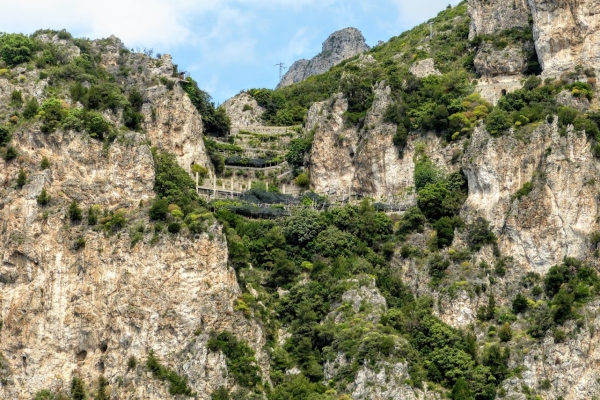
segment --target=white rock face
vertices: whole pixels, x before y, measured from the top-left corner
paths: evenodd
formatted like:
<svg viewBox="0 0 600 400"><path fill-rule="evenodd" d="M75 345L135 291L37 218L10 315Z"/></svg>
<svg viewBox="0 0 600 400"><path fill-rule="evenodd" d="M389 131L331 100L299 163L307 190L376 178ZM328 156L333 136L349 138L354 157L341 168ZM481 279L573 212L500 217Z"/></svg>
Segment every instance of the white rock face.
<svg viewBox="0 0 600 400"><path fill-rule="evenodd" d="M492 138L482 129L476 129L464 159L463 169L469 180L469 195L464 209L488 219L500 237L500 248L503 254L509 254L524 268L543 274L552 266L560 262L564 256L584 258L588 250L587 237L598 228L596 217L598 210L597 187L593 177L598 176L599 167L591 152L589 143L584 135L578 135L570 130L566 137L561 137L556 124L542 124L527 138L527 143L513 137ZM532 182L535 188L530 195L517 200L511 197L527 182Z"/></svg>
<svg viewBox="0 0 600 400"><path fill-rule="evenodd" d="M381 84L375 88L375 97L372 108L367 112L364 125L369 128L359 131L354 127L345 127L343 114L347 109L347 101L339 94L330 101L315 103L310 109L307 116L306 130L315 129L315 138L312 150L310 165L311 173L311 185L315 192L347 197L348 192L362 194L389 202L410 204L414 202L414 182L413 178L415 137L410 139L400 159L398 148L392 143L396 128L394 124L383 123L383 115L391 101L389 87ZM456 169L450 162L452 155L457 149L453 146L448 146L442 149L438 138L432 135L423 140L434 161L444 167L449 166L450 170Z"/></svg>
<svg viewBox="0 0 600 400"><path fill-rule="evenodd" d="M152 245L146 209L139 206L154 197L154 161L150 150L152 146L174 153L180 165L189 172L192 163L210 166L203 143L201 117L183 90L175 84L172 90L159 83L161 77L171 79L173 68L170 56L164 55L159 59L131 53L131 66L142 66L142 73L120 78L127 88L137 87L143 95L144 133L125 132L105 150L102 143L83 133L65 132L42 134L35 123L14 133L12 143L19 151L19 158L10 162L0 159L0 251L0 375L8 384L0 384L0 399L31 399L37 391L44 389L68 393L72 376L79 375L86 383L95 385L101 374L108 379L112 399L169 399L168 385L151 377L144 366L149 351L153 350L162 363L188 379L198 398L207 399L217 387L230 385L224 355L208 351L206 344L212 331L231 331L255 349L264 377L268 379L268 360L263 350L265 340L260 326L233 310L233 305L240 293L234 271L228 267L227 244L219 226L215 224L208 228L208 232L198 236L161 234L158 241ZM86 222L72 224L67 215L67 208L72 201L77 201L86 218L89 206L98 205L101 220L107 212L121 211L130 223L121 231L112 235L89 227ZM0 78L0 103L15 89L43 100L44 94L33 76L16 85ZM112 39L93 44L104 48L102 63L109 72L117 70L122 58L120 40ZM142 240L132 247L133 224L146 226ZM28 173L28 182L21 190L16 188L15 180L22 166ZM36 198L44 188L53 199L47 207L39 205ZM41 171L39 166L43 156L49 159L52 168ZM136 357L138 368L127 370L129 357ZM73 244L81 237L86 246L78 251ZM106 111L105 116L113 121L120 120L120 116Z"/></svg>
<svg viewBox="0 0 600 400"><path fill-rule="evenodd" d="M596 67L600 66L600 3L595 0L528 0L533 18L535 43L541 66L546 74L556 74L573 68L577 65Z"/></svg>
<svg viewBox="0 0 600 400"><path fill-rule="evenodd" d="M419 78L423 78L432 75L441 75L441 73L435 68L435 64L433 59L429 58L422 60L418 61L413 64L410 69L409 72Z"/></svg>
<svg viewBox="0 0 600 400"><path fill-rule="evenodd" d="M478 51L474 61L475 67L477 71L484 79L496 76L521 76L525 71L527 67L527 61L522 46L510 45L502 50L494 50L492 43L484 43Z"/></svg>
<svg viewBox="0 0 600 400"><path fill-rule="evenodd" d="M240 292L233 270L227 267L227 245L219 227L213 225L209 235L164 237L154 246L148 244L151 234L131 249L128 229L117 235L106 235L69 222L65 211L69 202L75 199L84 210L94 204L113 210L117 208L125 211L128 219L139 218L138 203L153 197L154 175L153 160L144 135L131 133L124 143L113 142L105 158L100 142L72 133L43 134L35 130L12 139L22 151L21 156L35 164L45 155L53 166L45 171L30 169L29 182L19 191L10 186L1 189L0 226L2 226L0 254L0 314L3 324L0 334L0 349L10 369L10 385L0 385L0 398L29 399L40 389L67 390L74 373L88 382L95 382L101 373L110 381L113 398L123 399L133 397L161 400L168 397L166 385L147 376L143 365L132 371L127 371L127 360L133 356L142 364L151 348L163 363L189 378L190 384L202 399L208 399L215 388L227 384L225 361L223 355L207 352L208 332L228 330L240 335L259 351L259 357L264 364L262 330L233 309L233 303ZM0 181L9 182L18 174L19 165L0 160ZM53 198L49 206L42 208L35 199L44 187ZM85 249L74 251L73 244L78 237L85 237Z"/></svg>
<svg viewBox="0 0 600 400"><path fill-rule="evenodd" d="M241 93L227 100L221 105L225 110L231 120L232 126L259 126L264 125L264 121L262 119L262 115L266 110L258 104L256 100L253 97L246 93Z"/></svg>
<svg viewBox="0 0 600 400"><path fill-rule="evenodd" d="M365 44L365 39L360 31L355 28L346 28L335 32L329 36L327 40L323 43L322 52L310 60L303 59L296 61L282 78L277 88L288 86L295 83L301 82L311 76L324 73L334 66L347 59L369 50L369 46Z"/></svg>
<svg viewBox="0 0 600 400"><path fill-rule="evenodd" d="M469 0L468 8L471 21L469 39L484 34L492 34L513 28L524 28L529 26L529 19L531 15L535 45L540 64L546 75L554 76L572 69L577 65L581 65L585 67L598 67L600 60L600 3L594 0L495 0L489 1Z"/></svg>
<svg viewBox="0 0 600 400"><path fill-rule="evenodd" d="M468 11L471 18L469 39L473 39L477 36L484 34L492 34L501 31L513 28L523 28L529 25L529 20L530 11L526 0L493 0L489 1L475 0L469 0L468 5Z"/></svg>

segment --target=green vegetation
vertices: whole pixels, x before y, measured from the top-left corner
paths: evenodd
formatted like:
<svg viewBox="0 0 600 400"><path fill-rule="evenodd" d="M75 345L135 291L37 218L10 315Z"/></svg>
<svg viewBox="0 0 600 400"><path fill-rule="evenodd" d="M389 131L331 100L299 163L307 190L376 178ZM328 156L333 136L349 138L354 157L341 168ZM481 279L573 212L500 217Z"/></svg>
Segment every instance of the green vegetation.
<svg viewBox="0 0 600 400"><path fill-rule="evenodd" d="M44 206L48 205L51 200L51 196L49 195L48 194L45 188L43 188L40 194L36 198L38 204L42 206Z"/></svg>
<svg viewBox="0 0 600 400"><path fill-rule="evenodd" d="M9 128L6 126L0 126L0 147L5 146L10 142L11 138L11 134Z"/></svg>
<svg viewBox="0 0 600 400"><path fill-rule="evenodd" d="M71 384L71 399L74 400L87 400L88 398L87 393L85 389L85 385L82 379L76 376L75 375L72 379Z"/></svg>
<svg viewBox="0 0 600 400"><path fill-rule="evenodd" d="M222 351L226 356L228 372L232 374L237 384L245 387L258 389L258 387L261 383L260 372L253 350L243 341L238 341L232 333L228 332L223 332L212 337L208 342L208 348L212 351Z"/></svg>
<svg viewBox="0 0 600 400"><path fill-rule="evenodd" d="M21 34L0 34L0 57L7 65L12 67L31 60L33 53L37 48L37 44L30 38Z"/></svg>
<svg viewBox="0 0 600 400"><path fill-rule="evenodd" d="M214 102L211 101L211 96L206 92L200 89L195 81L191 78L187 78L187 82L182 84L182 88L188 95L190 99L202 117L205 131L206 134L221 137L227 136L230 131L231 122L222 107L215 108Z"/></svg>
<svg viewBox="0 0 600 400"><path fill-rule="evenodd" d="M184 395L190 397L195 396L187 381L187 378L177 374L176 372L160 364L159 359L154 354L153 350L150 350L146 363L146 368L151 372L153 377L162 381L169 382L169 394L174 395Z"/></svg>
<svg viewBox="0 0 600 400"><path fill-rule="evenodd" d="M17 187L20 188L21 188L26 184L27 180L27 175L26 171L22 168L21 168L18 174L17 179Z"/></svg>
<svg viewBox="0 0 600 400"><path fill-rule="evenodd" d="M68 211L68 215L72 223L73 222L78 222L82 220L82 211L77 202L73 201L69 206Z"/></svg>

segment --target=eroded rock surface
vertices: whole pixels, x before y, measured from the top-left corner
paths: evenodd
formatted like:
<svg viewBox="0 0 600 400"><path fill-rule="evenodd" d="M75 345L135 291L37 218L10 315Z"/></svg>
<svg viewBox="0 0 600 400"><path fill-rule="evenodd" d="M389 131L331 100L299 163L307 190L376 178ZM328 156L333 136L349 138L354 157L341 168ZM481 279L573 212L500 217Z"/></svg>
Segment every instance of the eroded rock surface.
<svg viewBox="0 0 600 400"><path fill-rule="evenodd" d="M262 119L262 115L266 110L258 104L256 100L253 97L246 93L241 93L225 101L222 106L231 120L232 126L249 126L264 125L264 121Z"/></svg>
<svg viewBox="0 0 600 400"><path fill-rule="evenodd" d="M281 81L277 87L279 88L291 85L302 81L313 75L321 74L327 71L332 67L347 59L369 50L369 46L365 42L365 40L361 32L355 28L346 28L335 32L323 43L322 52L310 60L303 59L296 61L282 78Z"/></svg>

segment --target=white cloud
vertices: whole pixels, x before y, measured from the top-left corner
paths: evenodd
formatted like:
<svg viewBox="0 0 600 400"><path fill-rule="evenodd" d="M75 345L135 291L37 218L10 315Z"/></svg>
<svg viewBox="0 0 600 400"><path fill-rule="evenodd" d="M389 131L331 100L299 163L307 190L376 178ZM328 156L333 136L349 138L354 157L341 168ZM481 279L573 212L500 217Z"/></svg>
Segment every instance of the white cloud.
<svg viewBox="0 0 600 400"><path fill-rule="evenodd" d="M459 1L455 0L421 0L417 1L409 0L391 0L397 6L399 13L398 21L411 27L427 21L429 19L435 16L449 4L454 5L458 4Z"/></svg>

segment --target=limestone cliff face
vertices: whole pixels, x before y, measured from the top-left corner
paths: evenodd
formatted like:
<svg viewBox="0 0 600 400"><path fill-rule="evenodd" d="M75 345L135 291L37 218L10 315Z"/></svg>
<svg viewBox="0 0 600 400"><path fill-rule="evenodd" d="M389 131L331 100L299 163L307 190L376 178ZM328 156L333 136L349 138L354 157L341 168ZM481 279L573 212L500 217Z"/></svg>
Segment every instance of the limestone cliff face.
<svg viewBox="0 0 600 400"><path fill-rule="evenodd" d="M389 87L381 83L375 90L375 99L372 107L368 112L364 124L365 128L360 130L355 127L345 127L343 114L347 109L347 101L340 95L335 96L331 101L315 103L308 112L306 130L315 130L315 138L310 159L311 182L312 188L319 193L347 196L348 191L392 202L414 202L413 162L415 141L410 140L400 159L397 147L393 143L396 125L383 123L383 114L391 101ZM439 139L431 135L425 141L434 161L441 165L449 165L455 148L450 146L440 150Z"/></svg>
<svg viewBox="0 0 600 400"><path fill-rule="evenodd" d="M529 26L531 17L536 50L541 65L546 75L556 75L580 65L587 67L597 67L600 60L600 4L593 0L513 0L509 1L497 0L488 1L476 0L469 0L469 13L471 17L470 36L471 40L479 35L496 33L512 28L523 28Z"/></svg>
<svg viewBox="0 0 600 400"><path fill-rule="evenodd" d="M587 239L592 232L598 229L596 218L598 211L597 187L594 177L598 176L599 166L591 152L590 145L585 136L570 131L566 137L561 137L556 124L541 124L525 142L512 137L493 139L482 129L476 130L463 161L463 169L469 180L469 195L465 208L465 214L473 213L483 216L491 222L500 237L500 247L503 254L510 254L524 268L543 274L552 266L560 262L564 256L585 258L589 250ZM534 189L530 195L517 200L512 197L526 182L533 182Z"/></svg>
<svg viewBox="0 0 600 400"><path fill-rule="evenodd" d="M0 398L26 399L42 388L67 389L74 373L92 383L103 373L111 384L114 398L138 398L159 399L168 397L166 385L148 377L142 367L128 372L127 361L132 356L142 363L151 348L164 363L190 379L190 385L205 399L218 386L227 384L225 361L221 355L208 352L206 345L209 331L227 329L240 335L259 350L264 342L260 328L233 310L233 302L240 292L234 273L227 265L227 245L219 226L213 226L208 233L196 237L164 235L154 246L149 244L150 234L132 248L128 231L113 236L89 229L84 225L72 225L65 214L68 203L75 199L84 210L96 203L107 210L119 209L126 212L127 219L144 224L146 217L138 211L138 203L153 196L153 158L143 135L130 133L123 143L115 142L104 157L101 143L70 133L57 133L46 136L34 130L14 138L23 152L22 156L32 167L29 182L20 191L13 188L19 166L0 161L0 180L5 182L1 198L0 224L2 231L0 278L0 309L3 325L0 335L0 351L8 361L11 384L0 386ZM35 199L44 187L53 198L49 206L42 208ZM50 170L34 171L42 155L52 163ZM79 237L85 238L85 249L75 250L74 242Z"/></svg>
<svg viewBox="0 0 600 400"><path fill-rule="evenodd" d="M469 39L474 39L477 35L490 34L513 28L523 28L529 26L529 21L530 11L526 0L469 0L468 5L468 11L471 19Z"/></svg>
<svg viewBox="0 0 600 400"><path fill-rule="evenodd" d="M94 47L102 53L102 65L121 82L128 87L140 90L144 97L144 104L142 110L144 117L144 129L153 146L166 149L175 154L179 163L186 171L191 172L191 166L195 163L203 166L211 171L212 165L207 156L202 137L203 129L202 118L178 83L176 78L172 77L174 68L170 54L164 54L158 60L141 53L131 53L123 52L123 44L117 37L111 36L108 40L94 42ZM173 82L173 89L169 90L159 79ZM125 66L133 72L124 76L120 72ZM120 116L115 116L117 122Z"/></svg>
<svg viewBox="0 0 600 400"><path fill-rule="evenodd" d="M552 0L528 0L533 17L535 42L541 65L546 73L553 74L571 69L577 65L582 65L588 67L598 67L600 60L600 3L593 0L568 0L564 1Z"/></svg>
<svg viewBox="0 0 600 400"><path fill-rule="evenodd" d="M265 340L260 326L234 310L234 303L240 293L234 271L228 267L227 243L219 225L213 224L201 235L162 233L153 238L147 215L147 201L154 197L154 162L150 148L156 146L175 154L181 166L189 171L192 162L209 166L203 144L201 117L179 86L170 90L157 79L171 76L170 55L157 60L133 54L132 64L149 63L155 66L134 77L127 77L126 87L136 86L144 96L145 133L123 132L109 147L83 133L57 131L50 134L40 133L38 121L19 128L14 134L10 144L19 150L19 157L11 161L0 160L0 380L0 399L31 399L36 391L44 389L68 393L72 376L77 375L94 386L101 374L108 378L112 399L162 399L170 397L167 384L152 378L143 364L152 349L162 363L188 379L198 398L209 399L211 392L220 386L230 385L224 355L207 350L209 332L229 330L255 348L264 377L268 377L268 361L263 350ZM100 210L100 219L114 212L120 212L127 221L126 228L113 233L68 220L67 208L75 200L84 211L93 206ZM36 76L23 71L19 84L0 78L0 102L7 101L12 90L19 89L27 96L45 97ZM103 42L108 49L103 59L108 71L124 62L116 40ZM27 183L20 189L15 183L21 167L27 172ZM45 189L52 199L47 206L39 205L36 198ZM142 240L132 244L133 226L142 227ZM120 117L107 110L104 117L116 122ZM51 168L41 170L40 164L43 157L48 159ZM131 370L128 361L133 356L139 365Z"/></svg>
<svg viewBox="0 0 600 400"><path fill-rule="evenodd" d="M264 121L262 119L262 115L266 110L258 104L256 100L253 97L246 93L241 93L225 101L222 106L231 120L232 126L249 126L253 125L257 126L264 125Z"/></svg>
<svg viewBox="0 0 600 400"><path fill-rule="evenodd" d="M310 60L301 59L292 64L287 73L282 77L281 81L277 87L279 88L291 85L302 81L313 75L321 74L327 71L332 67L347 59L364 52L369 49L361 32L355 28L346 28L335 32L323 43L322 52Z"/></svg>

